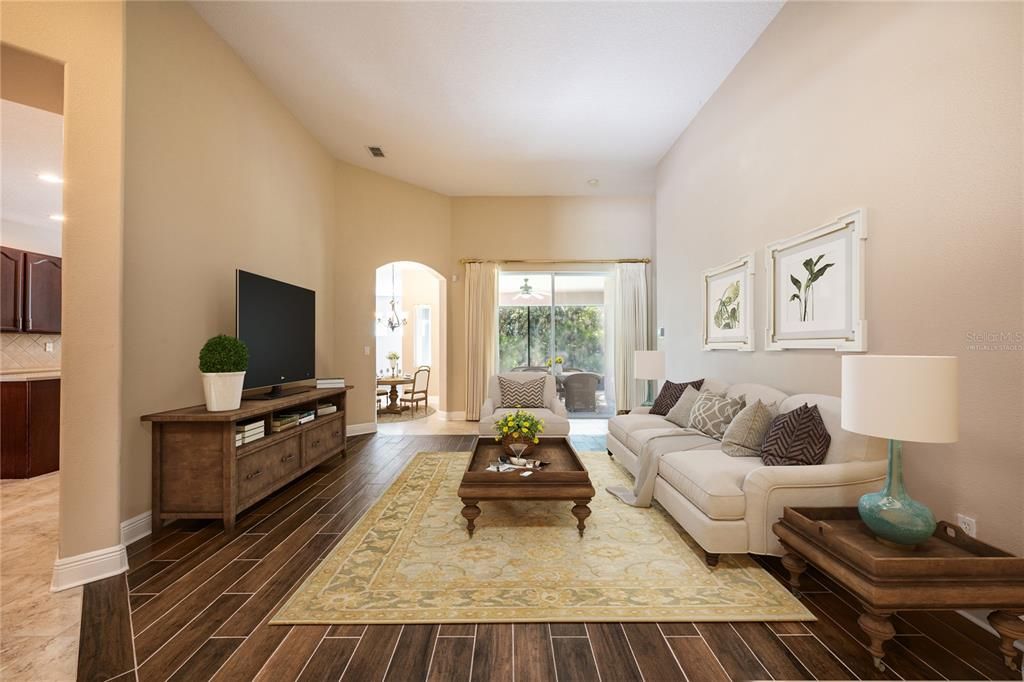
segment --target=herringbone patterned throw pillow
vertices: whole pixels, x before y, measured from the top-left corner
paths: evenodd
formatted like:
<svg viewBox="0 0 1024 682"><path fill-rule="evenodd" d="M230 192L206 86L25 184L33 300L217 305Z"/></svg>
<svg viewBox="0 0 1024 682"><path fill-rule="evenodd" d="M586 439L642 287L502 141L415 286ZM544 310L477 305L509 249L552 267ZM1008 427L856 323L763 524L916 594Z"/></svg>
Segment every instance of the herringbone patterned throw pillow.
<svg viewBox="0 0 1024 682"><path fill-rule="evenodd" d="M762 444L773 419L778 412L776 403L766 404L758 400L751 404L747 405L732 421L726 429L722 439L722 451L728 455L738 457L759 457Z"/></svg>
<svg viewBox="0 0 1024 682"><path fill-rule="evenodd" d="M699 391L703 385L704 379L680 383L676 383L669 381L665 381L658 396L651 407L650 414L663 416L667 415L671 409L681 397L688 386L692 386L695 390Z"/></svg>
<svg viewBox="0 0 1024 682"><path fill-rule="evenodd" d="M710 437L721 440L727 428L734 418L741 412L745 405L744 397L729 398L721 395L708 392L704 392L699 394L690 415L690 428L698 430Z"/></svg>
<svg viewBox="0 0 1024 682"><path fill-rule="evenodd" d="M770 466L791 465L815 465L824 462L831 440L817 407L806 404L789 412L780 414L773 419L760 450L760 455L763 463Z"/></svg>
<svg viewBox="0 0 1024 682"><path fill-rule="evenodd" d="M521 382L513 379L498 376L502 408L544 408L544 390L546 378L542 377Z"/></svg>

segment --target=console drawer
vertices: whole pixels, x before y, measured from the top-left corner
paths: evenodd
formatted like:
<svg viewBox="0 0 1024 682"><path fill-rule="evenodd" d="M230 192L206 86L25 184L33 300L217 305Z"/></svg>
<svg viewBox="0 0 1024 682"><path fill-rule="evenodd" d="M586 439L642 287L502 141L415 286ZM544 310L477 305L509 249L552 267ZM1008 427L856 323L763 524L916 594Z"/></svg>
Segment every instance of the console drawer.
<svg viewBox="0 0 1024 682"><path fill-rule="evenodd" d="M303 462L304 467L321 461L330 455L338 451L345 444L344 423L339 416L326 423L312 428L303 434L304 439Z"/></svg>
<svg viewBox="0 0 1024 682"><path fill-rule="evenodd" d="M244 501L258 494L282 478L287 478L300 468L299 435L283 440L238 459L237 464L238 500Z"/></svg>

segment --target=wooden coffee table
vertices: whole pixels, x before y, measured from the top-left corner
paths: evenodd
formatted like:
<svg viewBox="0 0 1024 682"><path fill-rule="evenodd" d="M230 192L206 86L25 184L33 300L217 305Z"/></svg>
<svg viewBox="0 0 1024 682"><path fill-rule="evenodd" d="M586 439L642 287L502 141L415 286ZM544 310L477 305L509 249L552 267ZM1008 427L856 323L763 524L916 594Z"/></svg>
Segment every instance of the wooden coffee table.
<svg viewBox="0 0 1024 682"><path fill-rule="evenodd" d="M499 456L505 454L502 445L489 436L476 438L473 448L473 455L463 476L458 494L464 505L462 515L466 518L468 534L472 537L475 527L475 519L481 515L479 501L518 500L537 500L570 501L574 503L571 512L575 516L580 536L584 534L586 518L592 514L588 506L595 493L587 471L567 437L546 437L526 456L551 463L527 477L521 476L523 469L499 473L486 470L488 466L498 461Z"/></svg>

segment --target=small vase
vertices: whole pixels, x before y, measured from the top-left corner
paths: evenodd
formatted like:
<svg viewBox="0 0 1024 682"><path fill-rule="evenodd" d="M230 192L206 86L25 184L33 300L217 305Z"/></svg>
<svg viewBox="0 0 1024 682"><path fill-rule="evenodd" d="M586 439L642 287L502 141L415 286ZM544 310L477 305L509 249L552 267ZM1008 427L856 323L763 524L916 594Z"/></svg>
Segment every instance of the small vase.
<svg viewBox="0 0 1024 682"><path fill-rule="evenodd" d="M889 439L889 456L887 480L882 491L866 494L860 498L858 506L860 517L879 539L895 545L908 547L923 543L931 537L936 527L936 521L929 508L908 496L903 484L902 469L902 441Z"/></svg>
<svg viewBox="0 0 1024 682"><path fill-rule="evenodd" d="M555 376L559 376L563 374L563 363L553 363L553 372Z"/></svg>
<svg viewBox="0 0 1024 682"><path fill-rule="evenodd" d="M517 457L522 457L528 453L534 448L534 444L526 439L521 437L516 438L506 434L502 440L502 446L507 454Z"/></svg>

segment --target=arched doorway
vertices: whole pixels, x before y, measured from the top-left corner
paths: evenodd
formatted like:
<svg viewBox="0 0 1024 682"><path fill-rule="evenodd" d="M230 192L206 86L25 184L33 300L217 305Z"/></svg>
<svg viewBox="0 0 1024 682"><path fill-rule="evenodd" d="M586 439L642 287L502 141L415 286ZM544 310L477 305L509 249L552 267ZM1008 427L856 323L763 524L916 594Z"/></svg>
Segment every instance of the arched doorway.
<svg viewBox="0 0 1024 682"><path fill-rule="evenodd" d="M410 261L396 261L379 266L376 271L375 302L375 371L379 381L394 378L400 381L414 381L417 369L426 367L430 369L426 405L420 402L414 410L400 398L409 396L414 387L410 382L394 387L400 401L396 404L391 395L378 397L377 423L379 431L404 433L403 424L410 424L425 419L443 419L447 406L446 386L447 380L447 303L446 280L440 273L421 263ZM390 392L390 387L382 383L377 390Z"/></svg>

